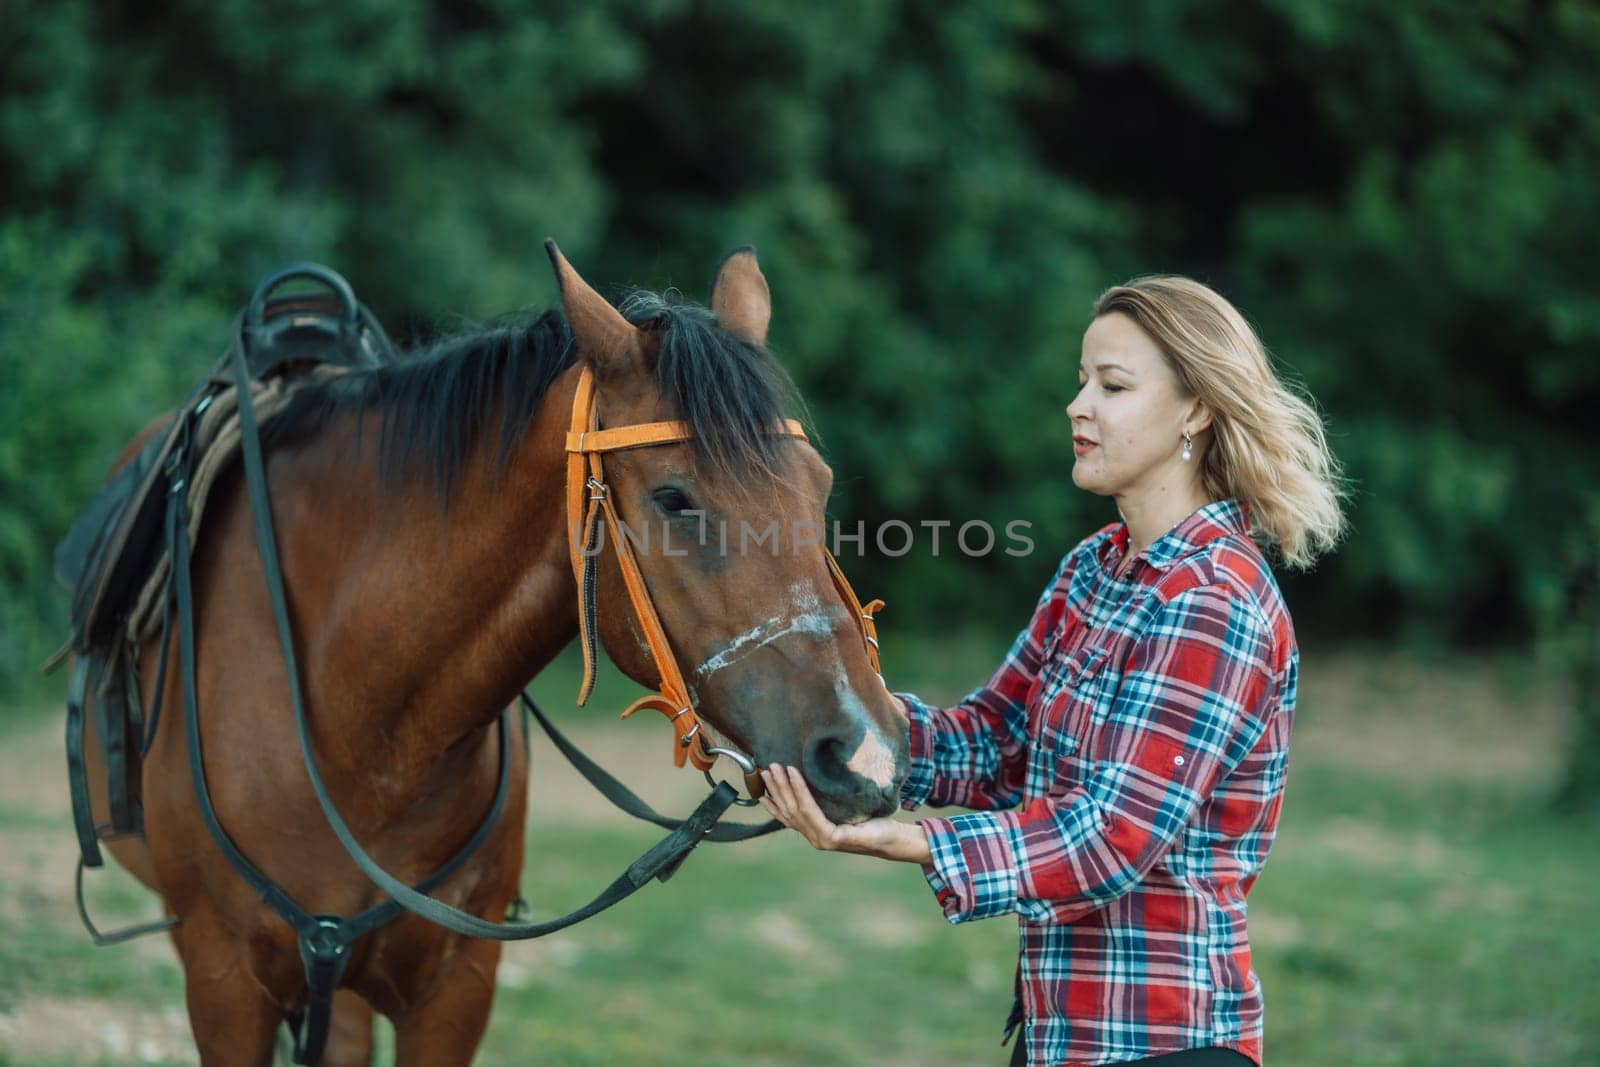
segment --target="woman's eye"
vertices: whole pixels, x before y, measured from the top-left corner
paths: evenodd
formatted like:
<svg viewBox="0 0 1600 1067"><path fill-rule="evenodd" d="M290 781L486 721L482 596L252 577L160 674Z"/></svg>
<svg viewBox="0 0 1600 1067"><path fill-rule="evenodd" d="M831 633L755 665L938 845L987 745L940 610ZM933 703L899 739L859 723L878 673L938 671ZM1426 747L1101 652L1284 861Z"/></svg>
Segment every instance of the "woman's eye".
<svg viewBox="0 0 1600 1067"><path fill-rule="evenodd" d="M679 515L692 509L691 501L681 490L674 487L663 487L652 494L653 499L657 506L665 513L669 515Z"/></svg>
<svg viewBox="0 0 1600 1067"><path fill-rule="evenodd" d="M1120 385L1107 384L1103 386L1103 390L1108 393L1116 393L1124 391L1124 387Z"/></svg>

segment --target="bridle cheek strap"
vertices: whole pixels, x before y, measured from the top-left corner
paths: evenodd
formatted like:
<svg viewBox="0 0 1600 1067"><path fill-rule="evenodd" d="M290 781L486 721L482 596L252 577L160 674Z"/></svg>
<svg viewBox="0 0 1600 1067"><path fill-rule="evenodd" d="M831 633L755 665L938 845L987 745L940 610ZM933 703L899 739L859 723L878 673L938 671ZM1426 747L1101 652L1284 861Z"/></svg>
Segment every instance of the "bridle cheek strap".
<svg viewBox="0 0 1600 1067"><path fill-rule="evenodd" d="M624 719L645 708L661 712L674 727L673 763L681 768L686 761L706 772L715 762L681 673L612 500L602 464L604 452L690 441L695 435L683 422L654 422L600 430L592 371L585 366L580 373L568 436L567 508L571 562L580 597L579 621L584 671L578 702L581 707L592 693L597 656L595 560L600 551L601 521L610 522L612 542L628 594L660 677L660 691L635 702L621 714ZM833 555L823 548L835 587L853 615L872 668L881 675L874 615L884 604L879 599L862 606ZM775 433L807 440L802 426L791 418ZM746 787L753 798L763 792L758 774L746 774Z"/></svg>
<svg viewBox="0 0 1600 1067"><path fill-rule="evenodd" d="M824 547L824 552L835 587L851 612L863 639L866 652L871 666L881 679L882 671L879 656L879 645L874 615L886 605L882 599L874 599L866 604L862 605L833 554Z"/></svg>

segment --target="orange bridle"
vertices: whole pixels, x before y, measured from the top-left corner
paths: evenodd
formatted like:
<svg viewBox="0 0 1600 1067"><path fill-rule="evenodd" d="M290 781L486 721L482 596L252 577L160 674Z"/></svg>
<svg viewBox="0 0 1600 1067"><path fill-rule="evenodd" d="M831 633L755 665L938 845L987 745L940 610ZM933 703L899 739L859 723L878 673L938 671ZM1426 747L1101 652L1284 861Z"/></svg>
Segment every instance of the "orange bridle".
<svg viewBox="0 0 1600 1067"><path fill-rule="evenodd" d="M595 542L602 517L611 523L611 540L635 615L640 623L660 677L660 692L641 698L621 713L624 719L647 707L666 715L675 730L674 765L682 767L686 760L706 772L724 751L708 745L704 731L638 565L629 538L625 536L604 474L603 455L607 452L685 442L695 437L687 424L675 421L652 422L600 430L592 371L586 366L580 373L566 445L568 455L567 508L571 562L579 593L580 640L583 651L584 676L577 704L585 704L593 687L596 656L594 559L598 553ZM857 622L872 669L881 673L874 615L884 604L879 599L862 606L830 551L823 545L833 583ZM773 434L807 440L800 424L791 418ZM757 773L745 773L746 786L753 798L763 790Z"/></svg>

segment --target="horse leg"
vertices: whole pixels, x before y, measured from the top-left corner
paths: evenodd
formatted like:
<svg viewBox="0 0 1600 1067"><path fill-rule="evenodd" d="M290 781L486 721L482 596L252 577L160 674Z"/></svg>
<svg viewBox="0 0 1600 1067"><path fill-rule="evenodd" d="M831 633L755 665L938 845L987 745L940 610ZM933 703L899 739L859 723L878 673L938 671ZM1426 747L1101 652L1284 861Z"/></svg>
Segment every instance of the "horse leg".
<svg viewBox="0 0 1600 1067"><path fill-rule="evenodd" d="M371 1062L374 1039L374 1012L369 1003L351 989L340 989L335 994L328 1037L321 1063L322 1067L367 1067Z"/></svg>
<svg viewBox="0 0 1600 1067"><path fill-rule="evenodd" d="M234 941L209 910L185 914L183 923L172 932L184 968L187 1008L201 1064L270 1067L273 1061L277 1031L284 1018L281 1008L272 1001L252 972L244 946Z"/></svg>
<svg viewBox="0 0 1600 1067"><path fill-rule="evenodd" d="M427 997L393 1018L396 1031L396 1067L426 1067L470 1064L487 1024L495 988L495 973L502 947L500 941L465 940L459 949L439 970Z"/></svg>

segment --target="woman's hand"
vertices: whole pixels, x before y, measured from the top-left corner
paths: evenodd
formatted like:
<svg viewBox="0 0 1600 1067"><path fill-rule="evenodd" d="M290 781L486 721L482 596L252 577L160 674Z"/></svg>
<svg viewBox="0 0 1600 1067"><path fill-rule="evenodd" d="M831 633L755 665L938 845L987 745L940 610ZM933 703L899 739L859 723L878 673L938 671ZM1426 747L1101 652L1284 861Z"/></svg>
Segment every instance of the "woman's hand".
<svg viewBox="0 0 1600 1067"><path fill-rule="evenodd" d="M920 825L901 823L885 816L855 824L835 824L821 811L799 771L782 765L774 764L760 772L767 792L759 801L768 813L786 826L799 832L817 850L847 852L927 865L932 860L925 834Z"/></svg>

